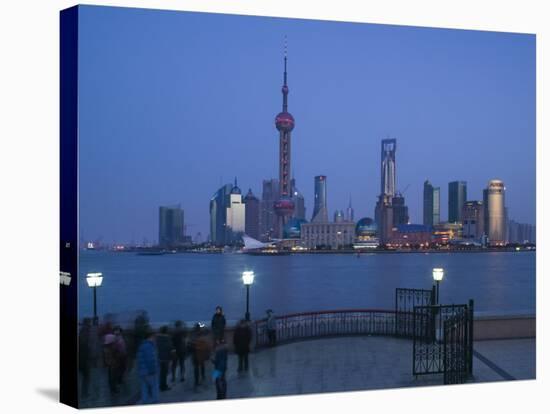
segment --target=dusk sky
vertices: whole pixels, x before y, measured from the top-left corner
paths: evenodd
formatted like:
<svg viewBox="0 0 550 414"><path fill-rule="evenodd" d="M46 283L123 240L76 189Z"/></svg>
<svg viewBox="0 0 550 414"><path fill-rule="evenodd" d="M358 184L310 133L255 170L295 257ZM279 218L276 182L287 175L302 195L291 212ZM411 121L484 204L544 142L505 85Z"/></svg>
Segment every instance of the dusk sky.
<svg viewBox="0 0 550 414"><path fill-rule="evenodd" d="M314 175L327 175L329 218L336 209L345 209L351 194L356 218L373 217L376 198L380 190L380 140L386 137L397 138L397 188L404 191L412 223L422 223L422 183L427 179L441 188L442 220L447 220L448 181L467 180L469 200L482 200L482 190L490 179L504 180L509 218L535 225L535 35L456 30L116 8L80 6L79 93L80 227L83 238L106 242L157 241L159 205L182 204L189 236L201 232L204 241L209 233L209 201L216 189L236 177L244 194L250 189L260 199L262 179L278 177L278 133L273 122L282 105L283 47L285 35L288 43L289 110L297 122L292 134L292 167L297 186L305 196L308 220L312 215Z"/></svg>

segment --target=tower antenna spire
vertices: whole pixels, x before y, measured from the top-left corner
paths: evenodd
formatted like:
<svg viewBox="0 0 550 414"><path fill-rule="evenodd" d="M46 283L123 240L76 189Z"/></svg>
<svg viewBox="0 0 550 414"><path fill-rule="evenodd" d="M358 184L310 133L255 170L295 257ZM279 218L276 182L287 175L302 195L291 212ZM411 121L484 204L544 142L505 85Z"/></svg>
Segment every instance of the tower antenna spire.
<svg viewBox="0 0 550 414"><path fill-rule="evenodd" d="M282 90L283 94L283 112L287 112L288 108L288 96L287 75L287 38L285 34L284 39L284 81Z"/></svg>

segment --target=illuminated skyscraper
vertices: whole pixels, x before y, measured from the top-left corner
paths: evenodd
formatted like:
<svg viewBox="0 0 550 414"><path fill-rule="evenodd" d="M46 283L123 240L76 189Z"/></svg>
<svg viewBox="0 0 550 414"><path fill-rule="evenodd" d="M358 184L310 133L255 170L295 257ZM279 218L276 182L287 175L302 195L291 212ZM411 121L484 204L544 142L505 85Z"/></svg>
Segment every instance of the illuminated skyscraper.
<svg viewBox="0 0 550 414"><path fill-rule="evenodd" d="M284 68L284 82L282 88L283 100L282 111L276 116L275 121L276 128L279 132L279 198L274 205L274 209L277 216L277 224L276 229L277 237L283 238L283 229L285 225L294 212L294 203L292 199L291 186L291 131L293 130L295 123L293 116L288 111L288 97L289 89L287 83L287 66L286 43L285 45Z"/></svg>
<svg viewBox="0 0 550 414"><path fill-rule="evenodd" d="M485 230L489 240L489 244L494 245L504 245L506 242L506 222L505 199L505 188L504 183L500 180L492 180L488 182L488 187L484 190Z"/></svg>
<svg viewBox="0 0 550 414"><path fill-rule="evenodd" d="M457 222L458 223L462 221L462 209L464 204L467 200L467 186L465 181L455 181L449 183L448 188L448 222L453 223Z"/></svg>
<svg viewBox="0 0 550 414"><path fill-rule="evenodd" d="M226 210L226 242L238 242L245 230L245 203L244 205L241 191L237 184L237 180L235 178L235 183L229 195Z"/></svg>
<svg viewBox="0 0 550 414"><path fill-rule="evenodd" d="M224 245L226 242L226 216L229 197L234 186L231 184L226 184L217 190L210 200L210 241L217 245Z"/></svg>
<svg viewBox="0 0 550 414"><path fill-rule="evenodd" d="M250 188L248 192L244 198L245 210L245 233L251 237L256 239L260 239L260 201L252 192Z"/></svg>
<svg viewBox="0 0 550 414"><path fill-rule="evenodd" d="M296 188L295 181L294 177L291 181L292 187L292 201L293 199L295 209L292 217L301 220L306 220L306 213L305 200L303 194Z"/></svg>
<svg viewBox="0 0 550 414"><path fill-rule="evenodd" d="M314 178L314 209L311 222L328 222L327 197L327 189L326 185L327 177L323 175L319 175Z"/></svg>
<svg viewBox="0 0 550 414"><path fill-rule="evenodd" d="M396 152L396 139L383 139L381 143L381 195L386 195L392 197L396 194L396 162L395 158Z"/></svg>
<svg viewBox="0 0 550 414"><path fill-rule="evenodd" d="M484 233L484 207L482 201L467 201L464 205L462 211L462 215L463 237L466 239L481 239Z"/></svg>
<svg viewBox="0 0 550 414"><path fill-rule="evenodd" d="M431 183L427 179L424 183L423 204L423 224L427 226L432 226L440 223L440 187L433 187Z"/></svg>

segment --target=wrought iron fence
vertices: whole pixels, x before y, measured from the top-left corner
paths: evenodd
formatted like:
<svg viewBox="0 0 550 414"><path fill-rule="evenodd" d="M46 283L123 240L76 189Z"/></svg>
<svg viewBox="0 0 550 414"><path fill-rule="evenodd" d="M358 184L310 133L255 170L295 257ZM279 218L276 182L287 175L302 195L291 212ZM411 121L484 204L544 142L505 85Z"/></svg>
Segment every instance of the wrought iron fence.
<svg viewBox="0 0 550 414"><path fill-rule="evenodd" d="M414 330L415 324L413 319L415 306L427 306L435 304L435 287L429 290L423 289L397 288L395 291L395 335L402 337L413 337L415 334Z"/></svg>
<svg viewBox="0 0 550 414"><path fill-rule="evenodd" d="M371 335L380 335L393 336L395 332L395 311L368 309L350 309L348 310L340 310L298 313L281 316L276 318L276 343L283 343L312 338L336 336ZM256 330L256 347L260 348L268 345L269 341L267 330L267 320L263 319L255 322Z"/></svg>

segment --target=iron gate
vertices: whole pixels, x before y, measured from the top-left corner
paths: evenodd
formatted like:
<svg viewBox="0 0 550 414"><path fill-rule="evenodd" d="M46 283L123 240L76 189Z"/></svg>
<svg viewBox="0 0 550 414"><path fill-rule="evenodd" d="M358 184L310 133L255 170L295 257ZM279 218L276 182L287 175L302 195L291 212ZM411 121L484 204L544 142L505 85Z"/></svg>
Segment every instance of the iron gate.
<svg viewBox="0 0 550 414"><path fill-rule="evenodd" d="M402 337L414 337L414 307L419 306L427 306L435 304L435 287L429 290L421 289L397 288L395 291L395 335Z"/></svg>
<svg viewBox="0 0 550 414"><path fill-rule="evenodd" d="M431 374L444 374L444 383L448 384L465 382L472 372L473 342L473 302L471 299L468 305L445 305L415 306L413 312L413 376Z"/></svg>

